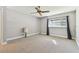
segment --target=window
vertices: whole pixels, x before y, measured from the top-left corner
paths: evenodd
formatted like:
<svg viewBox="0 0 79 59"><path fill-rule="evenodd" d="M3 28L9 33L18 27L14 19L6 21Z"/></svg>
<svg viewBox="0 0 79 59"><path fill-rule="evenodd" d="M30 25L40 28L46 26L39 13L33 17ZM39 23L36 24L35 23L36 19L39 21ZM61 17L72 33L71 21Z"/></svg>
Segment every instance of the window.
<svg viewBox="0 0 79 59"><path fill-rule="evenodd" d="M67 17L62 17L60 18L54 18L49 20L49 27L67 27L66 18Z"/></svg>

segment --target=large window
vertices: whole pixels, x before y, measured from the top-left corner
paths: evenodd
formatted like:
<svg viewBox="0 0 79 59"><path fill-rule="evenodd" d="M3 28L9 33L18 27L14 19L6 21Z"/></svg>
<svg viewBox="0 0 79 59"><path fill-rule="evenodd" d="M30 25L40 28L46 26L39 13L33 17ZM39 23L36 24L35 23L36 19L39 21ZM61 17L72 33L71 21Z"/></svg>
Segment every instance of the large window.
<svg viewBox="0 0 79 59"><path fill-rule="evenodd" d="M62 17L60 18L55 18L49 19L49 27L67 27L67 23L65 22L67 22L66 17Z"/></svg>

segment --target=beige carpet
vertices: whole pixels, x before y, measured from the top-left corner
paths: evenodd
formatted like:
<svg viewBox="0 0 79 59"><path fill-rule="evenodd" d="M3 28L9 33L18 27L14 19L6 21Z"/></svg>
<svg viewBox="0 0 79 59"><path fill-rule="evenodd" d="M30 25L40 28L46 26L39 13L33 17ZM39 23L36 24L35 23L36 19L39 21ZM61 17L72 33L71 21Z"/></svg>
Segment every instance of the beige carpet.
<svg viewBox="0 0 79 59"><path fill-rule="evenodd" d="M7 45L2 46L1 44L0 47L0 52L8 52L12 53L10 52L16 53L14 52L23 53L52 53L52 52L56 53L59 52L57 53L61 52L59 53L66 52L79 52L79 49L75 41L76 40L70 40L62 38L49 36L45 35L37 35L33 36L25 38L18 39L9 41Z"/></svg>

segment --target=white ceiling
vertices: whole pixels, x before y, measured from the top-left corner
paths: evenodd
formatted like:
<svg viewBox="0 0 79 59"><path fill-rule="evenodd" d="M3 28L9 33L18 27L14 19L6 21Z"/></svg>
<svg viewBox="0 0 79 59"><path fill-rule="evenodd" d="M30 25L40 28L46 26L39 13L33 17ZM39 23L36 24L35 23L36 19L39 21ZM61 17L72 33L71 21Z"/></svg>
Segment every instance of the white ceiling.
<svg viewBox="0 0 79 59"><path fill-rule="evenodd" d="M43 16L42 17L47 16L48 16L60 13L72 11L76 9L76 7L70 6L71 7L67 6L41 6L41 9L44 10L49 10L51 12L47 13L43 13ZM31 14L32 12L36 12L35 8L34 10L35 6L9 6L6 8L11 9L25 14L32 15L37 17L41 17L40 15L36 14Z"/></svg>

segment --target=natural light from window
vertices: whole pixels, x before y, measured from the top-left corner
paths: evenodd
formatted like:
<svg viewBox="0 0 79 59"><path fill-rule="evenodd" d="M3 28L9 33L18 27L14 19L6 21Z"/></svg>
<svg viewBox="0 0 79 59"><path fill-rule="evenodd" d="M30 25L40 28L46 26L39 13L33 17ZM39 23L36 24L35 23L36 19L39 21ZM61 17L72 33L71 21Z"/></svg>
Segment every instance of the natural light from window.
<svg viewBox="0 0 79 59"><path fill-rule="evenodd" d="M52 42L56 45L57 45L59 44L55 41L57 40L52 40Z"/></svg>

